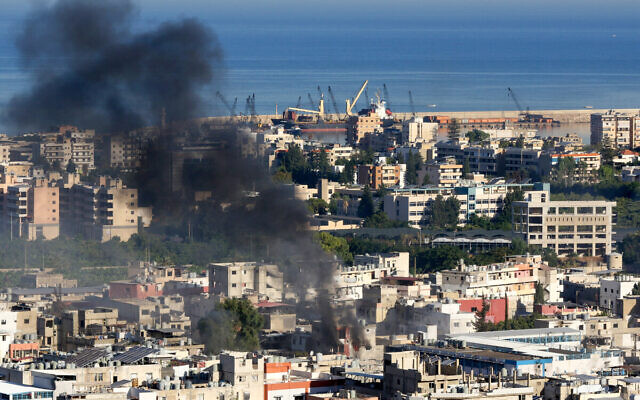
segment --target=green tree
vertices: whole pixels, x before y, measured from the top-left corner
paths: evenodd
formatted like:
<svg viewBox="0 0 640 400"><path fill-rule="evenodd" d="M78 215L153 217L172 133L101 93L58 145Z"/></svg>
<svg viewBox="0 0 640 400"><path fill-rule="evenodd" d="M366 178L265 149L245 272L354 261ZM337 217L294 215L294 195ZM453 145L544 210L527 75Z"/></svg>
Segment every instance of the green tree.
<svg viewBox="0 0 640 400"><path fill-rule="evenodd" d="M515 142L515 147L520 148L524 148L525 141L524 140L523 136L521 136L517 138Z"/></svg>
<svg viewBox="0 0 640 400"><path fill-rule="evenodd" d="M408 227L407 222L401 221L391 220L385 212L380 210L367 218L366 218L363 225L368 228L377 228L381 229L390 228L403 228Z"/></svg>
<svg viewBox="0 0 640 400"><path fill-rule="evenodd" d="M224 349L244 351L254 351L259 349L259 332L263 325L263 318L253 306L249 300L245 299L229 298L218 304L213 312L210 313L207 317L200 319L197 326L200 337L205 345L207 352L212 353L217 353Z"/></svg>
<svg viewBox="0 0 640 400"><path fill-rule="evenodd" d="M543 287L541 283L537 282L536 282L535 286L534 303L535 304L544 304L546 303L545 296L545 292Z"/></svg>
<svg viewBox="0 0 640 400"><path fill-rule="evenodd" d="M67 163L66 170L69 173L75 173L77 169L75 163L71 160Z"/></svg>
<svg viewBox="0 0 640 400"><path fill-rule="evenodd" d="M467 177L471 172L471 171L468 158L465 158L463 165L462 173L463 177Z"/></svg>
<svg viewBox="0 0 640 400"><path fill-rule="evenodd" d="M460 203L456 198L452 196L445 199L440 195L438 195L429 208L427 212L426 219L428 223L432 228L441 229L454 227L457 226L460 209Z"/></svg>
<svg viewBox="0 0 640 400"><path fill-rule="evenodd" d="M640 287L639 283L635 283L634 288L633 286L631 294L635 296L640 295Z"/></svg>
<svg viewBox="0 0 640 400"><path fill-rule="evenodd" d="M476 331L479 332L484 332L489 330L490 323L486 319L487 315L490 310L490 304L483 296L482 301L482 305L480 309L476 311L475 320L473 324Z"/></svg>
<svg viewBox="0 0 640 400"><path fill-rule="evenodd" d="M359 218L366 218L370 216L374 213L375 209L372 193L371 192L369 186L364 186L363 193L359 204L357 213Z"/></svg>
<svg viewBox="0 0 640 400"><path fill-rule="evenodd" d="M337 255L341 260L350 265L353 261L353 256L349 249L349 245L345 238L339 237L334 236L326 232L320 232L316 237L320 244L323 249L328 253Z"/></svg>
<svg viewBox="0 0 640 400"><path fill-rule="evenodd" d="M308 200L307 201L307 205L309 209L313 214L326 215L329 209L329 205L325 200L317 198L312 198Z"/></svg>
<svg viewBox="0 0 640 400"><path fill-rule="evenodd" d="M466 137L470 140L468 141L472 143L476 143L483 142L489 140L490 136L489 134L481 130L477 129L474 129L466 133Z"/></svg>

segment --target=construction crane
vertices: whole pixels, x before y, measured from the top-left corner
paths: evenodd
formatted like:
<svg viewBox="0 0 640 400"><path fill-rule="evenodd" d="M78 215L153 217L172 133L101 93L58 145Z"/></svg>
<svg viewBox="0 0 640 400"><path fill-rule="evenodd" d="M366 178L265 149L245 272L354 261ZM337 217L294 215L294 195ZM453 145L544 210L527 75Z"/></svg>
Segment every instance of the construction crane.
<svg viewBox="0 0 640 400"><path fill-rule="evenodd" d="M507 88L508 92L508 95L514 102L520 114L520 116L523 120L527 121L531 120L530 119L529 107L526 108L526 111L523 111L523 110L513 91L510 87Z"/></svg>
<svg viewBox="0 0 640 400"><path fill-rule="evenodd" d="M335 97L331 88L331 86L328 86L328 92L335 112L339 120L340 119L341 119L340 111L339 110Z"/></svg>
<svg viewBox="0 0 640 400"><path fill-rule="evenodd" d="M410 109L412 117L415 117L416 115L415 109L414 102L411 90L409 90L408 93L409 97Z"/></svg>
<svg viewBox="0 0 640 400"><path fill-rule="evenodd" d="M365 80L363 84L355 96L351 99L346 99L346 113L349 117L353 115L352 111L355 105L365 89L368 83L368 80Z"/></svg>
<svg viewBox="0 0 640 400"><path fill-rule="evenodd" d="M309 109L305 109L297 107L290 107L286 109L288 110L300 112L314 114L318 115L319 119L323 117L325 113L324 105L324 101L323 97L321 97L319 103L318 108L317 110Z"/></svg>
<svg viewBox="0 0 640 400"><path fill-rule="evenodd" d="M391 109L391 105L389 93L387 88L386 84L383 84L383 89L384 99L386 102L387 108L390 109Z"/></svg>
<svg viewBox="0 0 640 400"><path fill-rule="evenodd" d="M218 91L217 90L216 95L221 101L228 110L230 114L232 117L236 115L237 97L236 97L232 107L226 99L222 94L222 93Z"/></svg>
<svg viewBox="0 0 640 400"><path fill-rule="evenodd" d="M245 114L253 119L256 115L255 104L255 94L252 94L247 97L245 105Z"/></svg>

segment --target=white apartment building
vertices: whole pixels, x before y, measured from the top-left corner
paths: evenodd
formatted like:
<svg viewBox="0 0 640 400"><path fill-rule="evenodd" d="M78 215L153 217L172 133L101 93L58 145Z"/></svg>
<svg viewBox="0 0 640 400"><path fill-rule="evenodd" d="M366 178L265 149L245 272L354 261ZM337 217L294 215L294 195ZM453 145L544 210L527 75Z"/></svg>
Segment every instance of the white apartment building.
<svg viewBox="0 0 640 400"><path fill-rule="evenodd" d="M466 265L461 262L456 270L447 270L439 272L441 279L441 287L443 292L456 292L463 297L480 298L478 297L493 298L516 297L520 304L528 308L533 307L535 291L535 285L538 280L538 272L542 265L541 256L523 256L521 257L514 257L507 262L482 266L474 265Z"/></svg>
<svg viewBox="0 0 640 400"><path fill-rule="evenodd" d="M619 313L618 305L618 301L631 293L635 285L640 282L640 278L627 275L619 275L612 278L604 278L600 279L599 306L604 309L611 311L614 315Z"/></svg>
<svg viewBox="0 0 640 400"><path fill-rule="evenodd" d="M488 184L475 184L467 186L449 187L435 187L431 186L419 188L392 189L384 198L384 210L390 219L408 222L410 226L419 228L425 226L425 218L428 214L429 208L438 195L445 197L454 196L460 201L460 211L459 220L462 224L473 214L484 217L493 217L501 210L507 193L517 190L530 190L536 188L548 188L548 184L517 184L507 183L503 180L496 179Z"/></svg>
<svg viewBox="0 0 640 400"><path fill-rule="evenodd" d="M514 232L521 234L528 244L551 249L561 256L565 256L573 253L586 256L602 256L609 255L612 250L613 218L613 209L617 203L608 201L550 201L550 194L547 190L525 192L525 201L513 202L513 228Z"/></svg>
<svg viewBox="0 0 640 400"><path fill-rule="evenodd" d="M560 160L564 158L571 158L576 164L580 163L584 163L586 167L586 173L593 173L598 171L601 165L601 155L598 153L568 153L564 154L551 154L551 163L553 166L557 165Z"/></svg>
<svg viewBox="0 0 640 400"><path fill-rule="evenodd" d="M418 182L422 182L424 180L424 176L428 177L429 184L436 185L442 187L452 187L457 185L462 178L462 173L463 165L457 163L453 157L441 162L432 161L432 162L426 164L423 171L418 171Z"/></svg>
<svg viewBox="0 0 640 400"><path fill-rule="evenodd" d="M615 148L634 148L640 146L640 115L635 115L620 113L611 110L604 114L591 114L591 144L594 145L603 143Z"/></svg>
<svg viewBox="0 0 640 400"><path fill-rule="evenodd" d="M426 331L428 326L437 325L437 338L443 338L449 335L462 334L470 333L475 331L474 324L476 317L475 313L469 312L461 312L459 303L455 302L443 303L445 302L430 303L423 307L413 307L412 311L413 317L409 322L411 325L409 331L417 330Z"/></svg>
<svg viewBox="0 0 640 400"><path fill-rule="evenodd" d="M209 269L209 289L210 293L231 298L240 298L246 295L255 294L259 296L265 297L270 301L281 301L283 290L283 275L277 265L252 262L233 262L229 263L218 263L210 264Z"/></svg>
<svg viewBox="0 0 640 400"><path fill-rule="evenodd" d="M395 253L387 253L368 255L359 255L354 258L354 262L352 266L340 266L337 273L334 278L336 285L336 296L341 299L362 299L364 285L379 284L381 279L388 276L406 277L409 276L409 252L397 252Z"/></svg>
<svg viewBox="0 0 640 400"><path fill-rule="evenodd" d="M402 132L402 142L406 143L429 142L434 141L437 137L437 132L439 125L437 122L425 122L419 118L414 118L403 125Z"/></svg>

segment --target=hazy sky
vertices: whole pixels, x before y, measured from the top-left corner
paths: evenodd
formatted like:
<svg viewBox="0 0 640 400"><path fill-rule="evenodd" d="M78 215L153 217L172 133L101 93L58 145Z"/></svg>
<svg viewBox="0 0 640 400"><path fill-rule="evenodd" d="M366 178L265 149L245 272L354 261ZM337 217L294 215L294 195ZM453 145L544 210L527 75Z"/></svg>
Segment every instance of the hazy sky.
<svg viewBox="0 0 640 400"><path fill-rule="evenodd" d="M612 26L633 27L638 24L637 17L640 13L640 2L636 0L529 0L452 0L440 1L418 0L250 0L243 1L196 0L133 0L140 7L142 19L151 19L184 16L197 16L214 21L227 22L259 21L263 23L297 22L310 17L318 22L359 23L384 24L385 20L393 19L435 25L450 24L454 29L455 23L479 25L487 24L496 25L527 21L531 24L543 26L552 25L561 28L563 21L571 21L572 26L584 21L602 26ZM15 18L23 14L34 5L50 2L52 0L1 0L2 8L1 17Z"/></svg>

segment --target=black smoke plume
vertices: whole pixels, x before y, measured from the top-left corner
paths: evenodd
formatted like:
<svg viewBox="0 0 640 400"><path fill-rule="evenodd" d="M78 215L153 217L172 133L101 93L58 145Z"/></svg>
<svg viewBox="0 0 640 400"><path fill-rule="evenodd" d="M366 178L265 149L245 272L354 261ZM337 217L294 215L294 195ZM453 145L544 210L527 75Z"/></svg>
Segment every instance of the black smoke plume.
<svg viewBox="0 0 640 400"><path fill-rule="evenodd" d="M185 240L194 240L228 247L233 260L263 260L278 264L284 272L285 281L299 294L298 312L322 321L321 345L328 349L338 349L337 326L349 324L356 335L359 330L350 313L335 313L330 301L336 261L322 250L308 229L308 211L303 202L293 199L291 188L273 183L263 160L256 156L254 140L235 126L218 127L186 121L203 113L202 86L214 84L222 69L222 52L213 33L194 19L168 23L148 32L133 33L132 21L134 10L128 0L59 0L51 6L35 12L29 17L19 35L18 44L25 66L32 70L34 83L30 91L12 98L6 116L18 129L46 129L53 125L70 124L128 137L144 134L146 145L139 172L131 185L140 188L140 199L153 207L155 232ZM168 124L156 129L130 130L158 123L164 113ZM195 202L197 192L210 194L207 200Z"/></svg>
<svg viewBox="0 0 640 400"><path fill-rule="evenodd" d="M51 5L34 11L26 20L16 42L24 66L32 75L33 84L28 92L17 95L10 100L4 116L9 124L22 131L47 129L55 125L72 124L105 132L123 131L160 122L163 116L168 121L185 120L203 114L203 89L215 82L222 70L222 51L213 32L197 21L192 19L164 23L155 29L145 32L134 32L133 23L135 12L130 0L59 0Z"/></svg>

